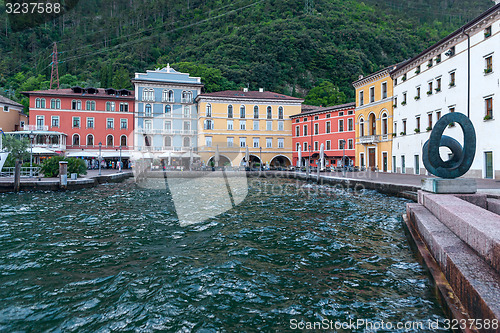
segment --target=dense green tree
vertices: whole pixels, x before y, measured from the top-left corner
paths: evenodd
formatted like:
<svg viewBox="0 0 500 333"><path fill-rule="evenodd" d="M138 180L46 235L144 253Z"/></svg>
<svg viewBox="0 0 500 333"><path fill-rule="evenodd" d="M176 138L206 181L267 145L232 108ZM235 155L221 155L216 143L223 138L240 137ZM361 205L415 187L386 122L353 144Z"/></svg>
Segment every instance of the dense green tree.
<svg viewBox="0 0 500 333"><path fill-rule="evenodd" d="M172 64L172 67L177 69L178 71L191 74L189 75L195 77L200 77L203 84L206 92L212 92L216 91L237 89L238 87L235 83L228 80L222 76L222 72L218 69L206 66L201 64L197 64L192 62L182 62L178 63ZM159 67L165 67L163 65Z"/></svg>
<svg viewBox="0 0 500 333"><path fill-rule="evenodd" d="M116 72L113 77L112 83L112 87L116 89L130 89L131 87L131 78L128 72L125 68L124 68L123 67L116 71Z"/></svg>
<svg viewBox="0 0 500 333"><path fill-rule="evenodd" d="M305 99L304 104L310 105L321 106L325 107L330 106L346 103L347 101L346 95L342 92L333 83L329 81L323 81L322 83L310 90Z"/></svg>
<svg viewBox="0 0 500 333"><path fill-rule="evenodd" d="M27 159L29 156L28 148L29 146L29 141L27 138L23 139L18 139L13 136L8 135L3 138L3 146L5 150L9 152L12 158L22 161Z"/></svg>

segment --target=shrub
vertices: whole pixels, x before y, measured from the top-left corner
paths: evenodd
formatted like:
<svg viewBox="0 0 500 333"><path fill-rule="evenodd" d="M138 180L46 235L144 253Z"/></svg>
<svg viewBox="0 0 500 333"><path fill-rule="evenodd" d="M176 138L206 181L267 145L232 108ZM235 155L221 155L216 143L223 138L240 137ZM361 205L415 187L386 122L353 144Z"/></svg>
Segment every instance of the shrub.
<svg viewBox="0 0 500 333"><path fill-rule="evenodd" d="M45 177L57 177L59 174L59 161L68 161L68 175L72 173L76 173L79 175L83 175L87 173L86 163L82 159L74 158L65 158L61 156L54 156L44 161L42 165L41 170Z"/></svg>

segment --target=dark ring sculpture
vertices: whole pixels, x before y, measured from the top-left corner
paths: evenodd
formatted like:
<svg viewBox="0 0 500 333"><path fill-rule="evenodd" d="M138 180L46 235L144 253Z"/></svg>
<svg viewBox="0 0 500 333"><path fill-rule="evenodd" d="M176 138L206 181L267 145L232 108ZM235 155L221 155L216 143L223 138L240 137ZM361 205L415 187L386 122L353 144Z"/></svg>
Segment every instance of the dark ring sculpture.
<svg viewBox="0 0 500 333"><path fill-rule="evenodd" d="M470 168L474 159L476 148L476 134L472 123L467 116L461 113L454 112L447 114L440 118L432 130L429 140L424 144L422 157L425 168L432 174L438 177L451 179L459 177L465 174ZM462 129L464 137L464 146L463 148L457 140L448 136L443 136L443 132L450 123L458 123ZM440 157L439 150L441 146L449 147L453 155L451 159L445 161Z"/></svg>

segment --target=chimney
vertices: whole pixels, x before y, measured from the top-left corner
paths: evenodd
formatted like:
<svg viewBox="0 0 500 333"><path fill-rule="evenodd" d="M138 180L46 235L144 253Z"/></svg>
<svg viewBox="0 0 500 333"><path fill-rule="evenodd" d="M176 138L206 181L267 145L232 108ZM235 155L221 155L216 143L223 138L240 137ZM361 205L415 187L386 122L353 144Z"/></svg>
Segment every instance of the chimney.
<svg viewBox="0 0 500 333"><path fill-rule="evenodd" d="M243 88L243 92L248 92L248 88Z"/></svg>
<svg viewBox="0 0 500 333"><path fill-rule="evenodd" d="M260 93L264 92L264 88L259 88L259 92L262 92Z"/></svg>

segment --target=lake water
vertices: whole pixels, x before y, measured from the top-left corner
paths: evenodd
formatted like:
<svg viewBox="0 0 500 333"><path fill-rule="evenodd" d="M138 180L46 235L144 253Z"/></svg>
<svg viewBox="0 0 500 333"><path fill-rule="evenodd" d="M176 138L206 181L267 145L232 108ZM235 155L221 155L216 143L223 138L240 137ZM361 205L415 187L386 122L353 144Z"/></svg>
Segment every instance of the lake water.
<svg viewBox="0 0 500 333"><path fill-rule="evenodd" d="M356 194L291 180L249 180L248 196L240 205L202 223L185 226L179 224L171 198L166 191L143 188L129 182L70 192L0 194L0 331L102 332L119 331L215 332L290 331L292 323L328 320L341 323L361 319L373 322L425 322L445 319L426 272L409 247L401 219L407 200L387 196L371 191ZM414 332L431 331L418 329L402 330L393 329L382 332ZM362 328L338 332L369 332Z"/></svg>

